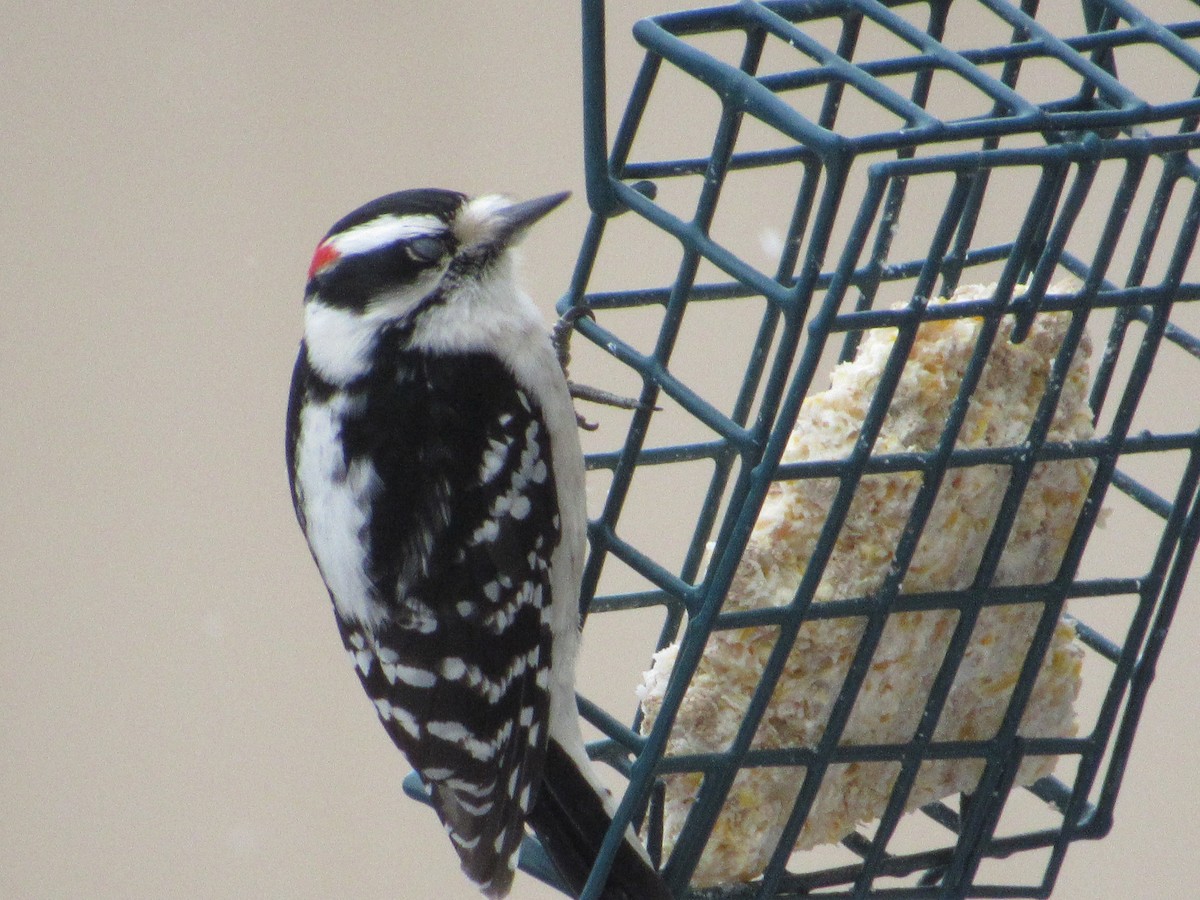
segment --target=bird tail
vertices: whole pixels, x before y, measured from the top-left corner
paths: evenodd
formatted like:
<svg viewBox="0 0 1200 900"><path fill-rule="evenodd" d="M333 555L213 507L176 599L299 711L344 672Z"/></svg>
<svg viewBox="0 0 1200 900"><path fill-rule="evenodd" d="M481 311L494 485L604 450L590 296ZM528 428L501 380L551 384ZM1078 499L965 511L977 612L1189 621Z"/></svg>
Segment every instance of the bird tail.
<svg viewBox="0 0 1200 900"><path fill-rule="evenodd" d="M548 741L543 780L537 798L527 819L573 896L579 896L592 870L602 842L611 824L611 817L603 797L589 776L553 736ZM673 900L671 893L630 832L619 846L600 900Z"/></svg>

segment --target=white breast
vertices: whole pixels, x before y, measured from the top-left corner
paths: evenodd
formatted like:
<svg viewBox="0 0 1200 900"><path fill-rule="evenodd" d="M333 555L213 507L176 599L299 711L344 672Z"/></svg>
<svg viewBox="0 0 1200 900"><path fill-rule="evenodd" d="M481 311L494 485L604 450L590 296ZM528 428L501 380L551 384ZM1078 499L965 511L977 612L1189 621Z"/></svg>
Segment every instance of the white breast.
<svg viewBox="0 0 1200 900"><path fill-rule="evenodd" d="M345 415L354 401L343 394L335 394L327 403L311 401L302 409L296 454L297 468L296 479L309 545L340 616L369 628L374 627L384 618L384 610L375 599L366 571L366 544L364 532L369 522L368 509L381 484L372 465L366 459L359 459L346 466L340 433Z"/></svg>

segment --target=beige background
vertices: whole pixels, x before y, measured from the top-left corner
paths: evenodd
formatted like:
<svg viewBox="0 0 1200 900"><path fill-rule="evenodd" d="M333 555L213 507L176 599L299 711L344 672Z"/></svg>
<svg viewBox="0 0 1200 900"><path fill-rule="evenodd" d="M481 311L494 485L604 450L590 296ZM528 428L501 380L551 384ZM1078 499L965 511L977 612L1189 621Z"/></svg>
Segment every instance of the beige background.
<svg viewBox="0 0 1200 900"><path fill-rule="evenodd" d="M4 4L0 44L0 249L1 508L0 767L0 898L473 897L433 816L401 794L402 761L378 726L342 654L321 584L292 518L283 464L282 421L287 382L300 327L300 294L310 251L331 221L366 199L399 187L432 185L528 196L581 185L577 4L525 1L500 4L191 4L178 10L143 4ZM1056 898L1192 896L1198 879L1193 844L1200 732L1196 714L1192 642L1200 616L1194 582L1182 604L1141 729L1111 838L1071 850ZM564 289L586 216L579 196L527 242L527 283L547 308ZM598 620L588 632L590 661L646 641ZM610 24L621 34L635 15L664 5L615 2ZM634 56L625 43L612 67L614 93L624 91ZM558 896L522 876L513 895L525 899ZM604 685L619 701L632 684Z"/></svg>

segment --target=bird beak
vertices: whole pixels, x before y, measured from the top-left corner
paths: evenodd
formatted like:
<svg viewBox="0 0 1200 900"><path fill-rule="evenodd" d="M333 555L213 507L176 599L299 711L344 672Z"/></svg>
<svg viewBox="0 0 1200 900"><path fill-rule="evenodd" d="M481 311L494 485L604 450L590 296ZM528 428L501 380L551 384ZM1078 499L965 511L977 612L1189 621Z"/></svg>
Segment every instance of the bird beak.
<svg viewBox="0 0 1200 900"><path fill-rule="evenodd" d="M569 198L571 192L565 191L538 198L513 204L495 211L493 217L495 223L490 242L497 246L508 246L518 241L531 226Z"/></svg>

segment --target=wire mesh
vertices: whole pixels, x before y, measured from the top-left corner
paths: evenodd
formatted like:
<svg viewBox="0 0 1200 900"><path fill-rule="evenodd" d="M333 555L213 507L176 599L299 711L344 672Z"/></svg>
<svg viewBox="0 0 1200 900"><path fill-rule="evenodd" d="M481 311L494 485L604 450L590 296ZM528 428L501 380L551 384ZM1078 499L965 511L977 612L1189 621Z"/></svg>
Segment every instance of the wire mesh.
<svg viewBox="0 0 1200 900"><path fill-rule="evenodd" d="M576 326L642 394L617 447L589 455L589 466L608 486L593 526L583 593L593 615L655 615L658 650L678 641L674 666L651 729L636 708L609 710L581 696L581 713L603 735L590 750L629 781L585 898L596 898L625 825L640 825L654 854L664 850L664 778L699 772L700 785L661 862L679 897L1049 897L1069 843L1105 835L1152 673L1200 536L1200 403L1196 402L1200 284L1192 262L1200 209L1196 163L1200 20L1160 24L1125 0L1040 4L1034 0L786 0L746 3L653 16L634 25L644 59L609 143L604 2L583 0L585 159L591 219L561 311L581 305L596 313ZM953 624L927 688L910 698L917 712L909 741L863 745L847 739L846 727L890 620L912 611L947 611ZM822 479L835 486L811 556L784 603L757 609L727 609L724 602L770 492ZM996 342L1023 342L1042 313L1060 313L1067 323L1023 438L1000 446L967 446L959 433ZM769 634L759 678L728 745L710 752L668 753L670 732L713 636L756 627ZM924 325L968 319L982 323L932 446L884 453L878 441L909 354ZM1026 648L993 733L947 741L935 730L984 610L1020 607L1035 610ZM816 741L765 748L755 740L803 627L840 618L862 624ZM956 474L978 466L1003 472L999 505L968 584L914 592L906 579L940 492ZM739 770L794 772L795 787L755 881L688 889ZM827 372L887 328L896 337L850 451L834 459L786 460L785 451L803 405ZM897 473L915 479L916 492L875 590L813 602L861 487L870 478ZM1086 460L1090 479L1051 575L1034 583L1006 584L996 573L1037 467L1068 460ZM875 823L850 830L834 853L792 851L826 778L846 767L887 764L888 800ZM1063 616L1074 628L1094 706L1073 736L1030 736L1020 727ZM1055 440L1051 426L1074 359L1088 339L1098 348L1087 394L1094 434L1084 440ZM914 832L904 811L920 771L939 760L975 761L974 787L923 805ZM644 535L636 526L645 503L678 506L679 535ZM1018 788L1022 760L1058 756L1055 773ZM554 871L531 840L521 866L554 885ZM1007 812L1035 797L1039 825L1009 828ZM930 302L972 282L995 285L965 303ZM1150 60L1170 77L1141 78ZM623 281L630 268L649 273L642 284Z"/></svg>

